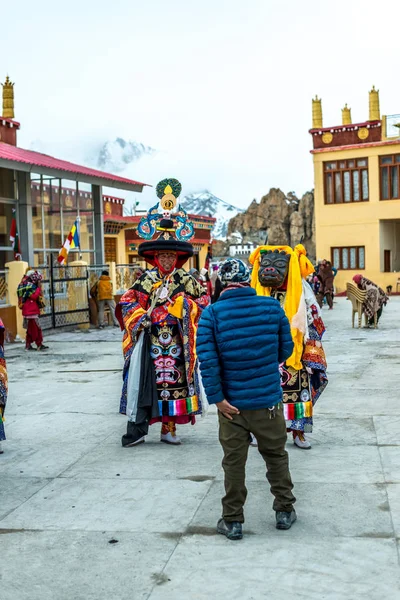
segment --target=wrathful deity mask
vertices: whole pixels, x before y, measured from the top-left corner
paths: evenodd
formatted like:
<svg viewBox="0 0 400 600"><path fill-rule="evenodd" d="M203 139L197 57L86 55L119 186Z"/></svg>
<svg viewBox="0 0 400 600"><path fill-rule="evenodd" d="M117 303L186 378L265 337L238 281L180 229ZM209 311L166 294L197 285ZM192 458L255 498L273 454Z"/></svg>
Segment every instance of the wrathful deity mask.
<svg viewBox="0 0 400 600"><path fill-rule="evenodd" d="M261 260L258 275L260 284L264 287L277 288L281 288L284 284L288 274L290 258L290 255L284 251L274 250L267 250L261 253Z"/></svg>
<svg viewBox="0 0 400 600"><path fill-rule="evenodd" d="M168 326L164 326L158 331L158 336L152 335L151 357L153 358L156 372L156 381L157 385L164 384L172 385L178 383L182 377L182 350L177 337Z"/></svg>

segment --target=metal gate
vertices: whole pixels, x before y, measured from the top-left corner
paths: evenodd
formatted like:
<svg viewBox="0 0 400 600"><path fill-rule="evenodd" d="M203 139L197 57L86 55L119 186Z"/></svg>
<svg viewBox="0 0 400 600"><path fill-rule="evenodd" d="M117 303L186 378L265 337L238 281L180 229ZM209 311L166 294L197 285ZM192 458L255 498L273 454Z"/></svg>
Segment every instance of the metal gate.
<svg viewBox="0 0 400 600"><path fill-rule="evenodd" d="M86 266L64 266L54 265L52 260L49 266L39 268L43 275L42 288L45 301L45 306L40 318L42 329L48 329L90 323L89 306L88 271Z"/></svg>

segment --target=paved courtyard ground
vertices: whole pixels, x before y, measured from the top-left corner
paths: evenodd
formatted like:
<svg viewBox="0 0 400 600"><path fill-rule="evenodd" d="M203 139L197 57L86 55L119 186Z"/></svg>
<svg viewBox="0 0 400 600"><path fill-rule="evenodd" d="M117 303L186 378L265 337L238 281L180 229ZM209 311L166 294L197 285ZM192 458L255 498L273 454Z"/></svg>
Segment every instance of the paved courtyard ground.
<svg viewBox="0 0 400 600"><path fill-rule="evenodd" d="M47 338L49 353L25 353L20 345L6 348L11 388L7 410L5 453L0 458L0 600L214 600L280 600L399 599L400 483L400 298L393 298L383 315L380 330L351 330L351 305L344 299L338 299L334 311L323 310L328 330L325 343L329 364L330 385L317 404L312 451L303 451L288 443L299 520L289 532L277 531L263 462L256 449L250 448L247 474L249 495L246 507L245 539L233 543L215 533L223 487L215 409L195 426L179 428L184 444L174 448L159 443L159 426L152 426L148 441L138 448L122 449L120 438L125 429L125 418L118 413L122 361L119 330L56 333Z"/></svg>

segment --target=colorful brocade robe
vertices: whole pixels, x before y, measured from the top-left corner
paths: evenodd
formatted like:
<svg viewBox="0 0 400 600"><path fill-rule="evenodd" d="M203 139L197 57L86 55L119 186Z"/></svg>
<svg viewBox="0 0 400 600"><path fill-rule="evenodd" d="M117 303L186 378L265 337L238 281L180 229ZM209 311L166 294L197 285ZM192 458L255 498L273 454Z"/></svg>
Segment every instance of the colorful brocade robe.
<svg viewBox="0 0 400 600"><path fill-rule="evenodd" d="M4 422L4 413L7 400L8 386L8 379L7 374L6 363L4 355L4 326L0 318L0 442L6 439L5 435Z"/></svg>
<svg viewBox="0 0 400 600"><path fill-rule="evenodd" d="M124 355L123 386L119 412L126 415L127 401L127 387L131 355L136 343L148 310L154 305L150 316L151 322L151 357L155 370L159 409L159 421L174 421L178 423L194 422L194 417L202 412L197 369L197 359L195 346L197 327L201 312L209 303L210 299L201 285L190 275L182 269L178 269L168 278L161 278L157 269L145 272L122 297L118 306L118 310L124 324L123 351ZM160 293L160 287L166 288L165 294Z"/></svg>
<svg viewBox="0 0 400 600"><path fill-rule="evenodd" d="M305 324L304 347L302 357L302 368L297 370L284 364L280 366L284 415L288 429L306 432L312 432L313 422L313 407L327 385L328 381L326 372L327 366L325 354L322 344L322 338L325 332L325 328L317 301L309 285L304 282L303 287L306 313L305 318Z"/></svg>

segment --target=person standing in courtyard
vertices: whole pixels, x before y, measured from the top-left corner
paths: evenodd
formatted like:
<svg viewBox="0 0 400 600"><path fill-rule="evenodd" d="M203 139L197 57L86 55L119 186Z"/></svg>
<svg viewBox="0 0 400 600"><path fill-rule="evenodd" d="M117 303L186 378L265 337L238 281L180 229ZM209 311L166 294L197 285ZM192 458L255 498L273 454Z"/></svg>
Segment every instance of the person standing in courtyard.
<svg viewBox="0 0 400 600"><path fill-rule="evenodd" d="M186 213L181 209L175 214L171 213L181 190L181 184L176 179L166 179L157 185L157 194L161 201L162 213L157 204L139 224L137 233L146 240L138 247L138 254L154 268L145 272L122 297L117 307L117 316L124 332L123 347L125 362L123 375L124 381L119 412L128 416L127 432L122 438L122 446L131 447L144 442L150 425L157 422L161 423L161 442L178 446L182 442L175 431L178 424L195 424L196 416L202 414L202 403L198 372L196 350L196 331L202 309L207 306L210 300L201 284L182 268L195 251L188 241L194 234L193 224L188 221Z"/></svg>
<svg viewBox="0 0 400 600"><path fill-rule="evenodd" d="M28 269L17 289L18 302L24 318L24 327L27 331L26 336L26 351L32 351L36 349L32 346L35 344L38 351L48 350L48 346L43 344L43 333L41 328L39 319L41 310L44 308L44 301L41 288L42 276L39 272L33 269Z"/></svg>
<svg viewBox="0 0 400 600"><path fill-rule="evenodd" d="M329 261L323 260L321 264L319 269L318 276L320 283L319 289L316 297L319 305L322 309L324 299L325 297L330 310L334 309L333 308L334 282L334 274L331 263Z"/></svg>
<svg viewBox="0 0 400 600"><path fill-rule="evenodd" d="M92 289L92 296L97 300L98 314L98 326L100 329L104 328L104 315L105 307L108 306L111 314L114 326L118 327L119 325L115 315L116 303L115 305L112 282L108 271L103 271L98 281Z"/></svg>
<svg viewBox="0 0 400 600"><path fill-rule="evenodd" d="M353 276L353 280L360 290L366 291L366 296L363 305L363 313L365 314L368 321L368 326L373 328L375 321L375 314L378 323L381 317L383 310L389 300L389 296L376 284L367 278L360 274Z"/></svg>
<svg viewBox="0 0 400 600"><path fill-rule="evenodd" d="M282 404L282 394L279 367L293 352L293 343L288 320L278 301L272 298L257 296L256 291L250 287L250 270L241 260L232 258L224 262L219 269L219 278L223 288L219 301L204 310L198 328L197 349L203 383L209 403L218 406L219 438L224 452L223 467L225 474L225 495L222 500L222 516L217 525L217 531L232 540L242 539L243 509L247 494L245 483L245 468L252 433L257 437L259 451L267 466L267 476L274 499L273 509L276 513L276 528L288 530L297 518L293 505L296 500L292 492L293 486L289 470L289 461L285 446L287 436Z"/></svg>
<svg viewBox="0 0 400 600"><path fill-rule="evenodd" d="M0 454L4 453L3 452L2 442L6 439L5 433L4 422L4 415L7 399L8 385L8 381L5 357L4 354L4 344L5 328L0 318Z"/></svg>

